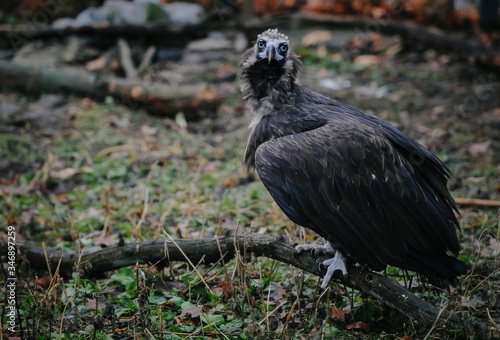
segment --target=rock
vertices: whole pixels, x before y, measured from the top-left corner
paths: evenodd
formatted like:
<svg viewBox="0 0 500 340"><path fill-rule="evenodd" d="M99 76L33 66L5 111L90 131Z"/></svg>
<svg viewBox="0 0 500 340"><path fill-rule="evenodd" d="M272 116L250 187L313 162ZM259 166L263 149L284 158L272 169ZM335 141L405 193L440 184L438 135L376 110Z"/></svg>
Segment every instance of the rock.
<svg viewBox="0 0 500 340"><path fill-rule="evenodd" d="M87 46L81 38L73 36L69 40L68 44L64 48L61 54L62 61L66 63L81 63L89 61L98 58L100 54L98 50Z"/></svg>
<svg viewBox="0 0 500 340"><path fill-rule="evenodd" d="M38 68L45 67L55 67L61 60L61 50L65 48L60 44L49 45L45 45L38 42L31 42L26 44L18 51L13 59L13 62L20 65L29 66Z"/></svg>
<svg viewBox="0 0 500 340"><path fill-rule="evenodd" d="M19 106L9 102L0 102L0 123L3 124L8 124L12 122L16 121L17 117L21 114L22 110L23 109Z"/></svg>
<svg viewBox="0 0 500 340"><path fill-rule="evenodd" d="M354 90L355 94L362 97L368 97L381 98L387 95L391 92L389 87L385 85L383 85L379 87L376 83L377 82L371 82L370 84L357 87Z"/></svg>
<svg viewBox="0 0 500 340"><path fill-rule="evenodd" d="M30 122L32 126L40 129L41 130L51 131L63 128L68 125L69 121L67 114L70 109L76 105L70 102L61 95L45 94L40 97L38 101L30 105L29 110L23 114L23 119Z"/></svg>
<svg viewBox="0 0 500 340"><path fill-rule="evenodd" d="M191 42L186 46L186 50L192 52L202 52L228 49L232 49L231 41L227 40L223 33L219 32L211 32L208 37L203 39L197 40Z"/></svg>
<svg viewBox="0 0 500 340"><path fill-rule="evenodd" d="M53 131L65 127L69 124L69 120L66 114L71 108L75 106L73 103L69 102L60 95L47 94L41 96L38 101L32 104L28 107L21 107L9 102L0 102L0 123L3 125L24 125L27 123L33 128L39 129L46 132Z"/></svg>
<svg viewBox="0 0 500 340"><path fill-rule="evenodd" d="M110 25L125 25L129 24L136 25L141 25L149 23L164 23L169 22L170 17L163 8L164 6L151 1L139 1L131 2L119 0L110 0L105 2L103 6L98 8L88 8L80 13L74 20L65 18L54 21L53 27L64 28L69 26L78 27L107 24Z"/></svg>
<svg viewBox="0 0 500 340"><path fill-rule="evenodd" d="M75 19L71 18L58 18L60 19L56 19L52 24L52 27L56 29L63 29L69 27L74 27L75 25L74 26Z"/></svg>
<svg viewBox="0 0 500 340"><path fill-rule="evenodd" d="M175 24L198 24L202 22L202 18L204 14L204 10L202 6L195 3L175 2L173 3L167 3L162 5L163 10L167 13L169 17L171 22Z"/></svg>
<svg viewBox="0 0 500 340"><path fill-rule="evenodd" d="M319 84L323 87L332 91L340 91L351 87L351 81L340 78L341 77L337 77L335 78L327 78L319 80Z"/></svg>
<svg viewBox="0 0 500 340"><path fill-rule="evenodd" d="M240 53L244 52L247 49L248 45L248 40L244 34L240 32L236 36L233 43L235 52Z"/></svg>
<svg viewBox="0 0 500 340"><path fill-rule="evenodd" d="M158 61L162 61L171 60L169 61L179 60L182 56L182 49L178 48L161 47L157 47L156 57Z"/></svg>
<svg viewBox="0 0 500 340"><path fill-rule="evenodd" d="M353 62L355 64L361 67L367 67L373 65L378 65L382 62L381 61L380 57L373 55L365 54L367 55L360 55L355 58Z"/></svg>

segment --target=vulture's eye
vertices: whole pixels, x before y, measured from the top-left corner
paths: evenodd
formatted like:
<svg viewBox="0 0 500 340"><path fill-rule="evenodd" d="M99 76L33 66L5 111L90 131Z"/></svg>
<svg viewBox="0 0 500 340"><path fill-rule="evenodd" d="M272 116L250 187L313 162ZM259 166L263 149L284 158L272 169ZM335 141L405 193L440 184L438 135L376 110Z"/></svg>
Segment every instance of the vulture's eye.
<svg viewBox="0 0 500 340"><path fill-rule="evenodd" d="M283 43L282 45L281 43L280 50L282 53L283 53L287 51L288 49L288 45L287 43Z"/></svg>
<svg viewBox="0 0 500 340"><path fill-rule="evenodd" d="M263 40L259 40L258 43L258 47L259 49L263 49L265 46L266 45L264 41Z"/></svg>

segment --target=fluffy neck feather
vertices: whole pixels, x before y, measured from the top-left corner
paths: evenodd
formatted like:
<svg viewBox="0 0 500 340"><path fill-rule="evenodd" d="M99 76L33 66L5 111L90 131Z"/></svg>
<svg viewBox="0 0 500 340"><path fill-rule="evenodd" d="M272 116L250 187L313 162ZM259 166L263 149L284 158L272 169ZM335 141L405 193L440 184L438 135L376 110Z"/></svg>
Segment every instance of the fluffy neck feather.
<svg viewBox="0 0 500 340"><path fill-rule="evenodd" d="M281 67L270 67L257 61L255 50L252 48L243 54L241 61L241 88L247 108L253 112L255 116L250 125L251 130L245 150L244 163L246 168L251 171L254 167L256 149L267 137L255 132L256 128L264 116L276 114L284 105L292 104L294 98L293 91L298 73L302 64L297 55L291 53Z"/></svg>
<svg viewBox="0 0 500 340"><path fill-rule="evenodd" d="M268 65L257 60L253 47L243 54L241 64L241 89L247 108L255 114L255 118L250 127L256 126L262 117L276 112L284 105L291 102L292 96L292 91L295 85L295 81L301 66L301 62L297 55L291 53L282 65Z"/></svg>

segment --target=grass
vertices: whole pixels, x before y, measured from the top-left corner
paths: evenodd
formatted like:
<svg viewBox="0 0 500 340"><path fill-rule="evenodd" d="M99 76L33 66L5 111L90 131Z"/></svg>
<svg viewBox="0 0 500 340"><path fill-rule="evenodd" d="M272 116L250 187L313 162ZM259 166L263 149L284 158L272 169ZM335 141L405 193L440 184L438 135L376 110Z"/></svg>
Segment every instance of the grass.
<svg viewBox="0 0 500 340"><path fill-rule="evenodd" d="M60 132L49 133L27 125L0 134L1 169L7 169L0 182L0 225L15 225L17 242L53 247L65 252L91 251L114 246L122 239L127 242L166 238L165 233L180 238L198 238L224 234L228 230L237 228L284 236L298 242L317 240L286 219L259 181L243 172L241 162L250 116L238 114L238 101L233 99L230 106L222 109L218 121L189 122L186 130L178 126L174 120L152 117L139 110L130 110L110 102L100 104L84 99L70 98L75 104ZM379 302L335 283L325 295L318 292L319 278L273 260L238 257L231 261L212 266L208 264L197 266L198 273L185 263L177 263L168 268L160 268L153 264L122 269L93 278L80 277L77 264L72 277L33 271L20 258L16 259L16 302L19 315L14 335L39 339L255 339L296 339L319 338L372 339L459 338L474 337L471 326L474 322L487 322L498 335L500 294L498 209L483 207L461 207L461 257L473 270L451 295L414 288L416 292L431 303L459 312L467 321L467 328L447 329L439 322L431 331L418 329L412 322ZM358 69L337 58L325 62L326 67L338 68L357 86L376 78L381 84L400 85L389 97L378 100L358 97L352 89L342 99L365 109L380 113L441 156L454 171L450 186L455 196L498 199L498 178L494 161L497 151L474 154L464 151L467 146L485 138L480 127L471 125L478 118L451 116L448 111L433 112L440 105L451 107L462 100L464 95L453 91L460 86L472 93L476 83L446 73L448 65L429 78L428 63L406 65L402 59L385 61L399 66ZM3 305L1 330L4 337L8 333L7 295L2 294L0 301ZM304 82L314 83L314 50L310 50ZM0 99L34 103L34 99L4 93ZM431 85L440 87L440 97L430 96L426 88ZM429 127L435 134L415 129L415 122ZM402 281L400 273L389 268L388 275ZM0 282L7 284L7 273L3 270ZM490 103L483 103L482 110L493 110ZM420 113L405 116L404 111Z"/></svg>

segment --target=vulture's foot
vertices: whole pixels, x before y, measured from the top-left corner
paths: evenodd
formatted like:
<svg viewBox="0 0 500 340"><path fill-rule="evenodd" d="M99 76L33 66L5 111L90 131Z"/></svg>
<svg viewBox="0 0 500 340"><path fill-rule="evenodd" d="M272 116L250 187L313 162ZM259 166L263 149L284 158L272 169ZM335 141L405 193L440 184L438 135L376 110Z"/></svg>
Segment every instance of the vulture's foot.
<svg viewBox="0 0 500 340"><path fill-rule="evenodd" d="M327 271L324 277L321 285L321 289L324 290L328 287L330 281L335 271L340 270L345 277L349 276L348 275L346 266L346 262L344 256L337 250L334 257L326 260L322 262L323 266L327 267Z"/></svg>
<svg viewBox="0 0 500 340"><path fill-rule="evenodd" d="M336 253L336 251L328 241L324 245L314 244L309 244L297 245L295 248L295 253L298 254L309 251L311 252L311 256L320 255L332 255Z"/></svg>

